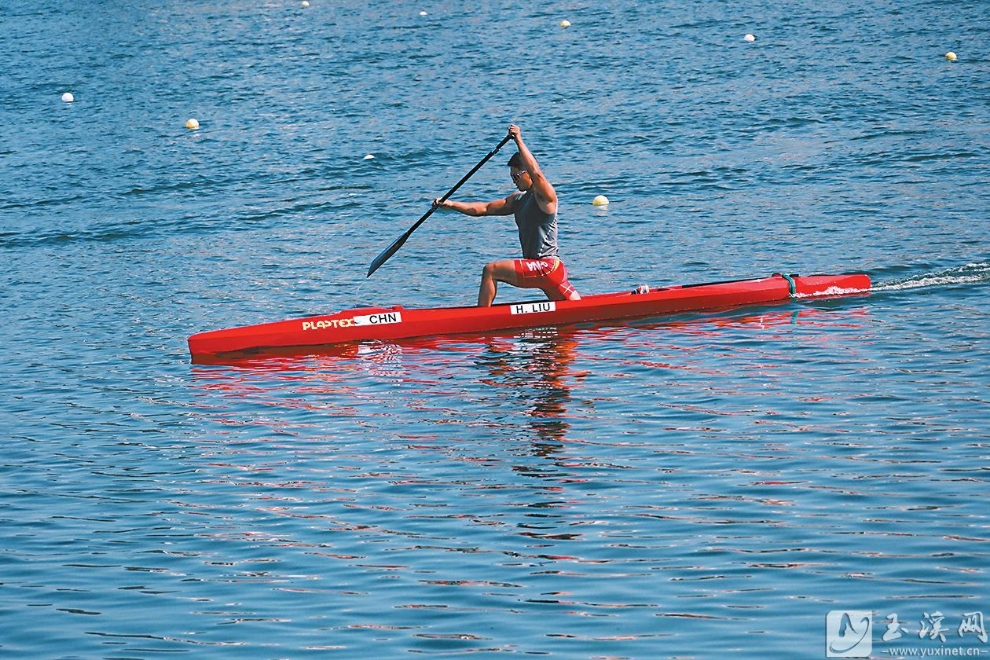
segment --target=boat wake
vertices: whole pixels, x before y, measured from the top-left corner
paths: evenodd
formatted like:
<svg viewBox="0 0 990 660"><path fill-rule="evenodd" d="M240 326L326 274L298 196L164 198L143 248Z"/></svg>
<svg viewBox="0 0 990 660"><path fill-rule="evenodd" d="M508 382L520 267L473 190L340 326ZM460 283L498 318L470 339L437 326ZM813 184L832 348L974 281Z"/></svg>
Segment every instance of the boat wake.
<svg viewBox="0 0 990 660"><path fill-rule="evenodd" d="M897 291L923 288L970 284L990 283L990 262L968 264L964 266L950 268L933 272L909 277L905 279L879 283L875 284L872 288L873 292L888 291Z"/></svg>
<svg viewBox="0 0 990 660"><path fill-rule="evenodd" d="M848 296L867 293L876 289L874 286L869 289L861 288L848 288L834 286L812 293L797 293L792 296L796 300L805 299Z"/></svg>

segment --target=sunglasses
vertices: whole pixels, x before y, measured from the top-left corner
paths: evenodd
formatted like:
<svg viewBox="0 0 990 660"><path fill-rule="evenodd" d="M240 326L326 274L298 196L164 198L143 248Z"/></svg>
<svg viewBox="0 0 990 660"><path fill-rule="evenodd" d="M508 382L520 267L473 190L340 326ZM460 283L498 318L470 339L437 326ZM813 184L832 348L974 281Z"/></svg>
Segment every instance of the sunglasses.
<svg viewBox="0 0 990 660"><path fill-rule="evenodd" d="M523 174L527 174L527 170L519 170L521 171L509 173L511 178L514 183L520 179Z"/></svg>

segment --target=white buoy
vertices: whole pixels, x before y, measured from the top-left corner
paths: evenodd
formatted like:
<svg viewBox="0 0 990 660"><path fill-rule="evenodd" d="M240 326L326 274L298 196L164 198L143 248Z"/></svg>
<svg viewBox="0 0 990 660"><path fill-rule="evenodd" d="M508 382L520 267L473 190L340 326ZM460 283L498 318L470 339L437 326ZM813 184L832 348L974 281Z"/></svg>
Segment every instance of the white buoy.
<svg viewBox="0 0 990 660"><path fill-rule="evenodd" d="M308 7L310 6L310 2L307 0L302 0L301 5L303 7Z"/></svg>
<svg viewBox="0 0 990 660"><path fill-rule="evenodd" d="M364 158L363 160L372 160L376 157L372 154L367 154Z"/></svg>
<svg viewBox="0 0 990 660"><path fill-rule="evenodd" d="M747 33L744 37L744 41L749 42L755 42L756 40L756 36L750 33Z"/></svg>
<svg viewBox="0 0 990 660"><path fill-rule="evenodd" d="M565 19L561 21L559 25L560 25L561 28L566 28L571 26L571 22Z"/></svg>
<svg viewBox="0 0 990 660"><path fill-rule="evenodd" d="M951 62L956 62L957 60L957 56L955 52L950 51L945 54L945 58Z"/></svg>
<svg viewBox="0 0 990 660"><path fill-rule="evenodd" d="M73 94L69 92L65 92L61 97L61 100L66 103L70 103L74 102L74 98Z"/></svg>
<svg viewBox="0 0 990 660"><path fill-rule="evenodd" d="M185 124L185 128L192 130L196 130L200 128L199 121L194 118L189 118Z"/></svg>
<svg viewBox="0 0 990 660"><path fill-rule="evenodd" d="M607 197L603 195L598 195L592 200L592 204L596 206L606 206L610 203Z"/></svg>
<svg viewBox="0 0 990 660"><path fill-rule="evenodd" d="M424 17L428 15L429 14L425 11L420 11L419 14L420 16Z"/></svg>

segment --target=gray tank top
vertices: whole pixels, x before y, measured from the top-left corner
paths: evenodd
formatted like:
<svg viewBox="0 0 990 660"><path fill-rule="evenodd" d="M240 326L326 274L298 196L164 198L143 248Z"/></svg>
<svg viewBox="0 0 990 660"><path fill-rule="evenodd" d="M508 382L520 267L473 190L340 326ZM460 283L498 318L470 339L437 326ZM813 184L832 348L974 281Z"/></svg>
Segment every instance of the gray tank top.
<svg viewBox="0 0 990 660"><path fill-rule="evenodd" d="M514 206L514 211L523 257L527 259L538 259L558 256L557 229L557 214L546 214L539 206L535 194L530 190L517 197Z"/></svg>

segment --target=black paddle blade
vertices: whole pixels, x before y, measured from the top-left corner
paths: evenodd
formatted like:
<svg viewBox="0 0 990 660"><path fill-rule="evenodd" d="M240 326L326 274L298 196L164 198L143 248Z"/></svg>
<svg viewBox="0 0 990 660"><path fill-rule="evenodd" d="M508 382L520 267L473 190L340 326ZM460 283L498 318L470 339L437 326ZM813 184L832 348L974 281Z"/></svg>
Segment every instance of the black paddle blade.
<svg viewBox="0 0 990 660"><path fill-rule="evenodd" d="M406 232L396 240L387 248L373 260L370 266L366 277L369 277L381 266L399 250L409 237L411 232Z"/></svg>

